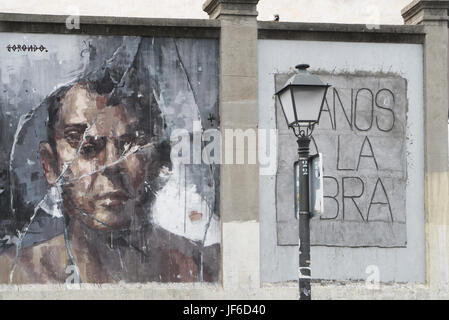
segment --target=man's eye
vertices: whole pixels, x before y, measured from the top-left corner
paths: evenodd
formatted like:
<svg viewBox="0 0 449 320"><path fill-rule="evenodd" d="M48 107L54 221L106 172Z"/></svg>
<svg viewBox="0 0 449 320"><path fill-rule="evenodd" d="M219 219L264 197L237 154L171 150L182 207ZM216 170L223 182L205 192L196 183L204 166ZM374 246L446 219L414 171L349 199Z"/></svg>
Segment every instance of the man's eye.
<svg viewBox="0 0 449 320"><path fill-rule="evenodd" d="M96 145L92 144L84 144L81 148L80 152L85 155L89 155L94 153L96 150Z"/></svg>
<svg viewBox="0 0 449 320"><path fill-rule="evenodd" d="M148 141L148 140L146 135L143 134L141 135L140 136L136 138L136 142L139 146L143 146L144 145L149 142Z"/></svg>
<svg viewBox="0 0 449 320"><path fill-rule="evenodd" d="M129 151L136 143L134 139L128 139L120 141L120 151L121 153L125 153Z"/></svg>
<svg viewBox="0 0 449 320"><path fill-rule="evenodd" d="M141 146L146 144L148 140L146 134L142 132L140 132L134 137L134 144Z"/></svg>
<svg viewBox="0 0 449 320"><path fill-rule="evenodd" d="M141 146L147 143L147 140L145 136L146 135L140 134L137 136L129 136L125 138L122 138L120 142L122 150L127 147L131 147L136 145Z"/></svg>
<svg viewBox="0 0 449 320"><path fill-rule="evenodd" d="M69 142L79 142L81 138L81 134L77 132L70 132L66 134L65 137Z"/></svg>

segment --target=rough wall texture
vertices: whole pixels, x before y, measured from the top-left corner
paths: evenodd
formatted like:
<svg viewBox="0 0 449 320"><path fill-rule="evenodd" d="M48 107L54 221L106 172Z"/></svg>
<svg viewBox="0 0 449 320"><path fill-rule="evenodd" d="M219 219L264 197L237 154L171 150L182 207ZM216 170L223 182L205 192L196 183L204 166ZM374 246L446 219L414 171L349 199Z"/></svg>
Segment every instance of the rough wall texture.
<svg viewBox="0 0 449 320"><path fill-rule="evenodd" d="M387 170L381 175L388 177L397 174L403 179L406 170L408 179L402 183L404 190L397 186L399 190L391 189L390 192L398 192L398 199L401 204L397 209L399 216L408 223L398 234L402 236L402 240L396 244L404 246L405 232L407 236L407 246L402 248L380 248L374 247L350 248L354 243L347 242L345 247L334 247L337 243L312 247L312 277L316 279L347 280L363 280L367 278L369 266L374 265L379 268L380 282L423 282L425 278L425 269L423 175L423 145L422 134L423 96L422 85L423 81L422 46L406 44L384 44L271 40L259 40L259 88L260 128L276 128L275 101L273 97L275 90L275 74L289 74L297 63L309 63L314 72L346 73L357 82L357 74L391 72L395 74L396 79L382 83L383 79L373 82L367 78L367 82L361 81L356 87L379 87L376 92L385 84L391 89L397 87L399 96L398 101L400 107L397 121L404 123L406 115L408 124L396 128L399 145L405 145L405 150L397 154L393 166L397 169L396 173ZM275 229L276 209L274 198L275 190L275 176L261 176L261 261L263 282L280 282L296 279L297 249L293 246L278 246L279 230ZM362 158L360 168L364 165L375 165L372 158ZM336 77L336 88L343 87L350 90L353 85L342 85L341 80ZM360 139L359 151L366 132L355 134L354 140ZM348 153L344 168L349 168L354 161ZM282 145L278 157L279 165L287 158L281 155ZM284 131L281 126L279 144L287 140L282 135ZM343 119L341 130L348 127L347 119ZM289 137L292 147L295 142L294 135L290 133ZM399 194L405 191L405 207ZM359 127L367 128L361 117ZM405 93L405 81L399 78L407 79L407 89ZM318 140L323 133L317 130ZM354 202L345 200L348 207ZM332 78L324 76L326 81L330 82ZM350 229L348 237L339 239L351 239ZM330 132L330 139L337 138ZM358 213L354 205L351 210ZM325 112L321 118L328 118ZM367 147L363 154L369 154ZM369 188L375 188L375 181ZM322 124L329 125L328 119ZM287 200L294 197L286 195ZM403 157L407 156L406 165ZM381 151L384 156L390 155ZM318 238L314 237L315 241L322 240ZM335 166L337 161L331 161ZM336 150L334 144L331 149ZM389 163L387 156L385 163Z"/></svg>
<svg viewBox="0 0 449 320"><path fill-rule="evenodd" d="M422 155L424 107L438 105L435 115L442 113L440 89L447 91L447 71L439 59L447 49L447 29L436 26L425 30L435 35L426 39L424 73L428 78L425 84L429 101L423 107L423 83L422 45L393 44L394 41L407 42L408 37L393 37L382 31L390 28L359 30L360 26L311 25L306 33L309 41L260 41L258 50L253 31L251 38L253 42L241 50L249 54L235 54L231 34L238 35L245 27L256 28L257 24L251 23L236 27L242 20L231 18L227 36L229 50L222 46L221 53L228 58L222 63L241 76L237 85L231 85L234 73L227 74L229 83L222 83L221 91L228 90L228 97L233 101L251 98L250 111L257 101L253 96L259 79L259 128L275 128L275 104L271 97L275 91L274 75L292 72L290 68L299 62L309 62L314 72L340 73L377 72L392 73L407 80L407 98L410 109L407 120L406 136L407 162L406 200L407 248L357 248L317 246L312 248L312 277L332 280L312 284L313 298L341 299L356 298L378 299L389 298L448 298L447 283L447 223L445 201L441 206L438 198L447 196L447 162L445 170L427 173L427 197L423 200L424 163ZM229 219L221 224L222 260L222 283L210 284L201 283L175 284L142 283L93 286L86 284L78 285L44 285L0 286L0 299L40 298L57 299L61 298L172 299L230 298L235 299L267 298L296 299L298 290L295 284L287 281L296 278L297 249L291 246L277 247L275 208L275 177L263 175L259 180L260 191L250 197L252 203L259 201L259 206L253 206L251 212L240 220L237 213L228 215ZM372 288L363 282L376 268L381 281L394 283ZM302 35L301 27L294 24L277 24L276 28L285 28L284 36ZM238 204L245 196L245 187L232 191L229 185L228 196L222 198L232 201L235 195ZM252 127L256 121L247 111L240 120L238 115L234 116L235 123L250 123ZM171 22L172 32L175 28L178 36L191 29L178 27L189 24L181 21ZM403 27L402 32L416 34L420 44L423 37L421 29ZM248 72L246 62L252 69L258 52L260 56L258 72ZM424 232L424 200L428 211L427 238ZM312 35L325 34L329 42L318 42ZM427 140L432 138L432 116L427 125ZM417 284L425 280L426 261L429 268L427 275L431 285ZM149 29L135 27L132 34L138 34ZM441 152L447 158L446 137L442 139L445 145ZM324 33L311 30L315 28L325 29ZM432 73L439 74L432 83ZM165 25L165 20L158 22L160 27ZM233 70L233 58L238 60ZM432 165L432 154L427 154ZM427 260L425 256L425 245L427 245ZM2 25L14 27L15 23ZM217 29L220 24L210 24ZM145 21L149 26L154 22ZM197 219L198 213L191 216Z"/></svg>
<svg viewBox="0 0 449 320"><path fill-rule="evenodd" d="M319 79L332 85L326 96L319 124L314 130L311 154L323 153L324 213L311 221L311 245L351 247L405 247L407 242L405 201L406 189L406 129L407 95L406 80L392 74L364 74L329 75L321 73ZM297 158L294 140L288 130L279 104L277 105L276 116L279 133L279 148L276 195L277 199L278 245L292 245L298 243L298 226L293 215L293 203L291 199L293 188L291 181L292 171L292 164ZM286 81L288 75L276 75L276 91L280 89Z"/></svg>

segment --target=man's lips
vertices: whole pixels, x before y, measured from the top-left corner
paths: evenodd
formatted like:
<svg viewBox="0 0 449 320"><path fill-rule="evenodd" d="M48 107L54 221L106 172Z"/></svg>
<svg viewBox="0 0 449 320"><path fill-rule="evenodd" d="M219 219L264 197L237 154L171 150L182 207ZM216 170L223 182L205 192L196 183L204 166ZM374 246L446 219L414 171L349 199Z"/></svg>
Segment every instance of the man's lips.
<svg viewBox="0 0 449 320"><path fill-rule="evenodd" d="M125 202L130 199L130 196L125 193L126 192L120 191L112 191L114 192L110 192L102 194L97 197L96 196L96 200L100 202L102 206L114 206L123 204Z"/></svg>

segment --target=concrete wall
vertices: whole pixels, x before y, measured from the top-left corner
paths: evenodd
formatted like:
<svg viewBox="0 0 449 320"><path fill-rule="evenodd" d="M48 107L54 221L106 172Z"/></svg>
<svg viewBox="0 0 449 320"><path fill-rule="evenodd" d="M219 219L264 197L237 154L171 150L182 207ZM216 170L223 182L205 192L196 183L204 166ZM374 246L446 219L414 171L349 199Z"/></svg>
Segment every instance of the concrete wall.
<svg viewBox="0 0 449 320"><path fill-rule="evenodd" d="M0 15L0 32L22 32L153 35L220 38L220 115L229 127L272 128L274 123L274 73L290 71L300 58L311 64L314 70L322 69L328 72L347 71L392 72L408 80L407 95L410 107L407 132L409 157L409 172L407 190L407 232L409 239L408 248L342 248L312 247L312 277L324 279L312 283L312 299L403 299L448 298L447 211L447 131L442 130L438 119L442 118L446 129L448 83L447 78L447 1L424 1L443 8L438 16L425 16L431 21L414 17L406 20L411 24L432 24L432 27L410 26L380 26L282 23L256 22L256 0L246 0L243 7L235 1L213 0L221 5L207 10L212 20L189 20L97 18L82 17L82 30L67 30L64 25L65 17L24 17ZM230 168L220 171L227 178L221 181L221 202L228 201L222 212L222 280L216 284L162 284L150 283L130 285L122 284L96 286L32 285L0 287L0 299L37 298L55 299L66 298L96 299L101 298L124 299L298 299L296 276L297 250L293 247L276 248L275 239L274 176L263 176L252 179L259 167L243 165L239 168ZM382 285L372 288L365 284L367 264L379 266ZM431 148L423 142L430 141L437 136L436 144ZM410 11L427 11L417 6ZM101 14L109 14L102 6ZM122 8L115 7L117 16ZM445 163L436 161L444 156ZM358 266L350 265L357 260ZM87 14L96 14L97 9Z"/></svg>
<svg viewBox="0 0 449 320"><path fill-rule="evenodd" d="M336 74L345 73L350 75L359 72L379 73L388 71L406 79L408 107L406 132L407 166L406 216L407 224L407 248L360 248L313 246L311 250L312 260L312 278L317 279L340 280L364 280L369 275L364 272L369 265L378 265L381 282L423 282L425 277L424 203L423 198L423 89L423 75L422 46L417 44L387 44L305 41L271 40L259 40L259 107L261 128L276 128L275 119L273 93L275 89L274 74L290 72L293 65L300 63L307 63L311 65L312 70ZM261 176L260 188L261 192L261 271L263 281L276 282L296 279L297 247L276 246L275 189L275 176ZM295 140L292 133L291 140ZM319 151L325 153L327 149Z"/></svg>

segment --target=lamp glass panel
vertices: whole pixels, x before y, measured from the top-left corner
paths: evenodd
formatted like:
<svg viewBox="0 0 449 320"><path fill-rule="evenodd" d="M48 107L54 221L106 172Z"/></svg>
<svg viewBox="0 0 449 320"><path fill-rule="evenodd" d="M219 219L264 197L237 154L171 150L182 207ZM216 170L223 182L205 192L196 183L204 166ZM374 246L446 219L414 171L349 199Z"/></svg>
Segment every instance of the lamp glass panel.
<svg viewBox="0 0 449 320"><path fill-rule="evenodd" d="M287 119L288 125L296 121L294 113L294 109L292 99L291 92L291 88L284 90L279 96L284 113Z"/></svg>
<svg viewBox="0 0 449 320"><path fill-rule="evenodd" d="M300 86L296 86L292 88L296 106L298 118L299 122L314 122L318 121L323 99L326 89L326 87Z"/></svg>

